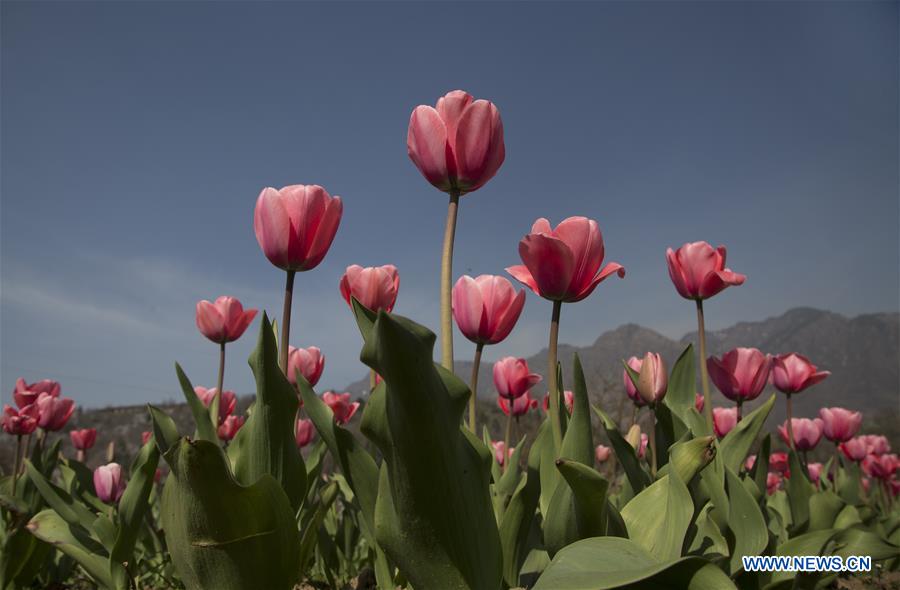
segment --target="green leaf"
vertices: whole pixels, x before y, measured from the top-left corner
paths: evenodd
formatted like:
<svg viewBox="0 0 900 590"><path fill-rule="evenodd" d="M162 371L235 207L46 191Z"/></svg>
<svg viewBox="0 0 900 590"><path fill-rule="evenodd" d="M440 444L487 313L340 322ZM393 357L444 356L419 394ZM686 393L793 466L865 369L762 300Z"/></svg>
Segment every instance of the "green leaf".
<svg viewBox="0 0 900 590"><path fill-rule="evenodd" d="M497 588L502 578L502 553L489 490L491 453L475 436L459 426L470 394L467 386L454 375L432 362L435 334L408 319L380 311L365 340L361 360L383 377L384 385L373 392L363 414L361 427L364 434L378 446L384 457L379 483L375 523L378 543L415 588L428 588L438 579L444 588Z"/></svg>
<svg viewBox="0 0 900 590"><path fill-rule="evenodd" d="M835 519L833 526L836 529L843 529L848 528L854 525L862 523L859 512L855 506L849 505L845 505Z"/></svg>
<svg viewBox="0 0 900 590"><path fill-rule="evenodd" d="M724 465L736 473L739 472L750 450L756 441L775 402L774 393L766 402L742 419L720 442L720 452Z"/></svg>
<svg viewBox="0 0 900 590"><path fill-rule="evenodd" d="M60 518L71 524L80 526L87 530L90 530L97 516L89 510L81 503L75 500L66 492L45 478L35 467L31 461L25 460L26 475L37 489L48 506L54 510Z"/></svg>
<svg viewBox="0 0 900 590"><path fill-rule="evenodd" d="M175 366L177 377L184 396L190 408L195 422L196 432L196 437L211 442L218 443L218 438L216 430L212 422L209 411L196 394L192 384L180 365L176 362Z"/></svg>
<svg viewBox="0 0 900 590"><path fill-rule="evenodd" d="M835 528L835 522L838 516L845 507L845 503L833 492L829 490L812 494L809 498L809 531L821 530Z"/></svg>
<svg viewBox="0 0 900 590"><path fill-rule="evenodd" d="M767 477L769 469L769 460L771 449L771 434L766 434L762 441L759 452L757 454L753 466L751 470L751 474L758 488L764 492L767 488Z"/></svg>
<svg viewBox="0 0 900 590"><path fill-rule="evenodd" d="M540 453L536 450L543 444L552 444L552 435L549 428L549 423L545 420L540 427L536 440L529 451L527 472L522 475L518 486L514 492L503 514L499 530L503 560L503 576L507 586L514 587L518 585L518 577L528 553L528 538L534 519L540 493L539 472Z"/></svg>
<svg viewBox="0 0 900 590"><path fill-rule="evenodd" d="M731 544L730 572L734 574L742 569L742 557L749 555L761 555L768 543L769 537L767 526L765 520L757 502L743 484L738 476L729 468L725 466L727 491L729 500L728 524L733 540Z"/></svg>
<svg viewBox="0 0 900 590"><path fill-rule="evenodd" d="M599 408L594 406L595 413L599 416L619 462L623 468L634 493L638 493L651 483L650 475L644 470L634 449L621 434L614 420Z"/></svg>
<svg viewBox="0 0 900 590"><path fill-rule="evenodd" d="M131 467L129 480L118 505L117 516L117 534L110 558L113 562L124 563L133 563L134 546L148 510L148 500L154 484L154 479L159 459L159 451L152 437L140 450Z"/></svg>
<svg viewBox="0 0 900 590"><path fill-rule="evenodd" d="M298 560L301 572L305 571L310 557L312 556L316 541L318 537L318 532L327 513L336 499L338 493L339 487L337 482L333 481L322 488L319 500L312 517L303 530L300 543L300 554Z"/></svg>
<svg viewBox="0 0 900 590"><path fill-rule="evenodd" d="M256 481L264 474L270 474L281 485L295 510L299 508L306 493L306 468L296 444L295 431L295 419L299 405L295 390L278 366L278 353L273 334L267 316L263 311L258 344L248 361L256 379L257 393L254 409L234 439L241 450L234 463L234 473L237 480L247 485Z"/></svg>
<svg viewBox="0 0 900 590"><path fill-rule="evenodd" d="M688 440L675 443L669 450L670 461L668 465L670 473L674 473L686 484L690 483L694 476L706 467L716 456L715 436L693 438Z"/></svg>
<svg viewBox="0 0 900 590"><path fill-rule="evenodd" d="M609 482L600 474L592 468L583 464L565 459L558 459L557 467L572 491L574 502L574 518L579 539L605 535L607 530L607 514L606 510Z"/></svg>
<svg viewBox="0 0 900 590"><path fill-rule="evenodd" d="M673 366L669 379L667 391L663 403L685 424L691 424L689 414L694 408L696 388L695 364L693 347L690 343L681 354Z"/></svg>
<svg viewBox="0 0 900 590"><path fill-rule="evenodd" d="M677 476L665 475L628 502L621 513L627 527L629 538L660 560L675 559L680 556L686 532L693 516L693 505L690 494L685 485Z"/></svg>
<svg viewBox="0 0 900 590"><path fill-rule="evenodd" d="M713 505L707 502L699 513L689 531L691 542L688 553L692 555L698 555L713 559L723 556L728 556L730 552L727 541L719 528L709 515Z"/></svg>
<svg viewBox="0 0 900 590"><path fill-rule="evenodd" d="M896 558L900 553L900 547L885 540L875 533L859 528L851 528L838 531L832 538L834 547L831 553L845 558L852 555L868 555L875 561Z"/></svg>
<svg viewBox="0 0 900 590"><path fill-rule="evenodd" d="M685 590L734 590L735 586L721 570L701 557L687 557L670 560L658 560L635 542L617 537L596 537L579 541L567 547L558 553L536 583L533 590L608 590L618 588L679 588Z"/></svg>
<svg viewBox="0 0 900 590"><path fill-rule="evenodd" d="M836 532L832 529L826 530L816 531L799 535L778 546L775 551L775 555L782 556L792 556L821 555L826 545ZM786 571L776 571L771 574L771 582L774 583L784 580L791 580L796 576L796 572Z"/></svg>
<svg viewBox="0 0 900 590"><path fill-rule="evenodd" d="M791 477L786 479L785 487L790 505L794 535L798 531L802 532L806 530L806 526L809 521L809 504L810 498L814 491L812 486L806 478L803 468L795 451L791 450L789 454L789 465Z"/></svg>

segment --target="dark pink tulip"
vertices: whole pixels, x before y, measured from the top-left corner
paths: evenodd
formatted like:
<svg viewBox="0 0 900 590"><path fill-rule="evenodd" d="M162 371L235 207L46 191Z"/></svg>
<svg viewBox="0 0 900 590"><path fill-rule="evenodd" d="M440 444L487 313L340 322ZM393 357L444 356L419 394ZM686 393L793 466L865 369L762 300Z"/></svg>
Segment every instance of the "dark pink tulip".
<svg viewBox="0 0 900 590"><path fill-rule="evenodd" d="M360 406L360 402L350 402L350 393L344 393L338 394L331 391L326 391L322 396L323 402L330 407L334 415L335 420L337 424L346 424L353 416Z"/></svg>
<svg viewBox="0 0 900 590"><path fill-rule="evenodd" d="M862 418L861 413L848 410L843 408L835 407L820 409L819 413L823 423L823 428L824 436L829 440L836 443L849 441L856 434L860 427Z"/></svg>
<svg viewBox="0 0 900 590"><path fill-rule="evenodd" d="M235 392L226 390L220 395L219 408L219 424L221 424L228 416L234 412L237 400ZM205 407L209 407L218 391L215 387L211 388L207 388L200 386L195 386L194 391Z"/></svg>
<svg viewBox="0 0 900 590"><path fill-rule="evenodd" d="M823 463L814 462L807 465L807 469L810 479L813 483L818 484L823 470Z"/></svg>
<svg viewBox="0 0 900 590"><path fill-rule="evenodd" d="M642 360L637 383L638 392L644 401L649 404L653 404L662 400L667 391L668 377L667 370L664 362L658 353L647 352Z"/></svg>
<svg viewBox="0 0 900 590"><path fill-rule="evenodd" d="M373 311L383 310L389 312L393 310L398 294L400 279L397 267L390 265L364 268L358 265L349 265L340 280L340 292L347 304L351 306L351 296L355 298L365 307Z"/></svg>
<svg viewBox="0 0 900 590"><path fill-rule="evenodd" d="M221 296L213 303L206 300L202 300L196 304L196 324L200 332L210 340L217 343L225 343L237 340L244 332L256 315L257 310L253 309L244 310L240 301L233 297Z"/></svg>
<svg viewBox="0 0 900 590"><path fill-rule="evenodd" d="M783 452L775 452L770 454L769 461L769 467L774 470L790 478L789 463L789 458L787 453Z"/></svg>
<svg viewBox="0 0 900 590"><path fill-rule="evenodd" d="M767 489L767 494L772 495L778 490L782 482L782 477L779 473L769 472L767 475L766 485Z"/></svg>
<svg viewBox="0 0 900 590"><path fill-rule="evenodd" d="M721 359L713 356L706 360L710 378L722 394L734 401L741 402L753 400L761 394L768 380L771 364L771 357L754 348L736 348L724 354Z"/></svg>
<svg viewBox="0 0 900 590"><path fill-rule="evenodd" d="M153 435L154 434L150 431L143 431L141 435L141 445L143 446L147 444L147 443Z"/></svg>
<svg viewBox="0 0 900 590"><path fill-rule="evenodd" d="M245 416L229 415L222 420L217 429L218 438L224 441L231 441L245 422Z"/></svg>
<svg viewBox="0 0 900 590"><path fill-rule="evenodd" d="M504 464L507 458L511 458L515 450L515 447L510 447L507 449L504 441L493 441L491 444L493 449L496 462L502 467Z"/></svg>
<svg viewBox="0 0 900 590"><path fill-rule="evenodd" d="M74 411L74 400L67 398L62 398L54 397L46 393L42 393L38 398L36 405L39 411L40 415L38 422L38 426L47 431L57 431L63 428L71 416Z"/></svg>
<svg viewBox="0 0 900 590"><path fill-rule="evenodd" d="M563 401L567 411L570 415L572 413L574 405L574 393L570 390L565 390L563 393ZM542 404L543 409L545 412L549 412L549 402L550 398L549 393L544 396Z"/></svg>
<svg viewBox="0 0 900 590"><path fill-rule="evenodd" d="M312 421L308 419L297 419L295 427L295 436L297 447L302 448L309 445L314 440L316 432Z"/></svg>
<svg viewBox="0 0 900 590"><path fill-rule="evenodd" d="M513 399L520 397L541 380L540 375L530 372L527 362L524 358L504 357L497 361L493 366L493 378L495 387L499 395L506 398Z"/></svg>
<svg viewBox="0 0 900 590"><path fill-rule="evenodd" d="M867 475L880 479L890 479L897 470L900 469L900 459L894 454L886 454L882 455L871 455L867 456L862 465L864 470Z"/></svg>
<svg viewBox="0 0 900 590"><path fill-rule="evenodd" d="M891 450L890 444L887 438L882 435L860 435L858 438L864 441L866 445L869 454L882 455L890 452Z"/></svg>
<svg viewBox="0 0 900 590"><path fill-rule="evenodd" d="M291 384L296 385L297 381L296 374L298 370L311 387L315 386L319 380L323 371L325 358L318 347L313 346L306 348L296 348L290 345L288 356L288 369L287 378Z"/></svg>
<svg viewBox="0 0 900 590"><path fill-rule="evenodd" d="M823 424L821 419L793 418L791 423L792 425L795 448L800 451L807 451L812 449L817 445L823 434ZM783 424L778 426L778 431L785 443L789 445L789 435L787 427L787 420Z"/></svg>
<svg viewBox="0 0 900 590"><path fill-rule="evenodd" d="M342 214L342 202L339 196L331 197L325 189L317 185L291 185L278 190L270 187L263 189L257 200L254 215L254 229L258 243L271 263L285 271L305 271L313 269L324 259L336 233Z"/></svg>
<svg viewBox="0 0 900 590"><path fill-rule="evenodd" d="M722 407L717 407L712 409L715 434L720 438L728 434L737 424L737 407L731 407L726 408Z"/></svg>
<svg viewBox="0 0 900 590"><path fill-rule="evenodd" d="M805 357L797 353L781 354L773 358L772 367L772 382L779 391L790 394L798 393L811 386L825 379L830 375L830 371L818 371L816 367Z"/></svg>
<svg viewBox="0 0 900 590"><path fill-rule="evenodd" d="M520 241L519 253L524 265L516 265L506 269L508 273L546 299L567 302L577 302L587 297L602 280L615 273L621 278L625 276L625 268L616 262L609 263L601 268L605 253L602 235L596 221L583 217L569 217L552 230L548 220L542 217L534 223L531 232Z"/></svg>
<svg viewBox="0 0 900 590"><path fill-rule="evenodd" d="M868 449L865 440L860 437L854 437L847 441L839 444L839 448L845 457L855 462L860 462L868 456Z"/></svg>
<svg viewBox="0 0 900 590"><path fill-rule="evenodd" d="M702 413L704 408L705 402L703 395L700 393L695 393L695 408L698 413Z"/></svg>
<svg viewBox="0 0 900 590"><path fill-rule="evenodd" d="M745 275L733 272L725 267L726 250L723 245L715 249L704 241L683 244L677 251L667 249L666 256L670 278L681 296L688 299L703 300L713 296L730 286L742 285L746 278Z"/></svg>
<svg viewBox="0 0 900 590"><path fill-rule="evenodd" d="M526 391L525 394L512 400L499 396L497 397L498 405L503 413L508 416L510 413L510 402L512 405L512 415L516 417L524 415L530 410L536 408L538 404L537 400L531 398L530 393Z"/></svg>
<svg viewBox="0 0 900 590"><path fill-rule="evenodd" d="M464 194L478 189L494 176L504 161L505 153L502 122L499 111L493 103L485 100L474 100L472 96L462 90L455 90L438 99L436 108L425 105L416 106L410 117L407 140L408 155L428 182L442 191Z"/></svg>
<svg viewBox="0 0 900 590"><path fill-rule="evenodd" d="M53 397L59 397L62 388L58 382L46 379L29 384L22 378L18 378L13 395L14 400L19 408L35 403L41 393L45 393Z"/></svg>
<svg viewBox="0 0 900 590"><path fill-rule="evenodd" d="M31 434L38 426L38 422L40 414L37 404L30 404L18 409L14 408L8 405L4 405L2 418L0 418L0 424L5 432L9 434L19 436Z"/></svg>
<svg viewBox="0 0 900 590"><path fill-rule="evenodd" d="M96 441L97 433L96 429L92 428L85 428L87 429L74 430L70 431L70 439L75 449L85 451L93 447Z"/></svg>
<svg viewBox="0 0 900 590"><path fill-rule="evenodd" d="M644 407L647 403L641 396L638 391L634 382L626 369L623 368L623 381L627 395L637 407ZM627 361L627 366L639 374L642 366L642 360L635 356L631 356Z"/></svg>
<svg viewBox="0 0 900 590"><path fill-rule="evenodd" d="M113 462L96 468L93 474L93 481L97 497L106 504L114 504L118 502L124 492L126 485L123 475L121 466L117 463Z"/></svg>
<svg viewBox="0 0 900 590"><path fill-rule="evenodd" d="M517 294L509 280L501 276L489 275L481 275L475 278L465 275L458 279L452 290L452 312L458 327L465 337L477 344L497 344L508 336L518 319L525 303L525 293L522 289Z"/></svg>
<svg viewBox="0 0 900 590"><path fill-rule="evenodd" d="M611 453L611 449L607 446L601 444L596 446L595 451L595 458L596 462L601 463L606 462L609 458Z"/></svg>

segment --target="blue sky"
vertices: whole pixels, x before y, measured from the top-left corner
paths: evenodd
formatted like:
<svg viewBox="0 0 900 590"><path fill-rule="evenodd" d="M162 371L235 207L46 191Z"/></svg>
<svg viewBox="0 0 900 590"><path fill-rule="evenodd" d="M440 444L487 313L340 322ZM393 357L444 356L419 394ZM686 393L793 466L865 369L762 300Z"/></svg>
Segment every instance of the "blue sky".
<svg viewBox="0 0 900 590"><path fill-rule="evenodd" d="M87 407L179 398L172 365L177 358L197 384L213 385L218 352L194 326L194 302L232 293L250 306L279 312L283 276L258 249L252 230L252 208L261 187L318 183L345 200L345 214L333 247L321 267L297 277L293 344L321 346L327 357L322 387L340 387L362 376L358 332L336 286L345 266L395 263L401 272L397 312L437 327L437 268L447 199L422 179L406 156L405 137L410 110L458 87L495 102L502 111L508 159L494 180L461 202L455 273L497 273L518 261L517 244L535 218L585 215L599 220L609 259L626 265L627 279L606 281L589 299L563 309L561 341L583 345L622 323L636 322L677 337L694 327L693 305L677 296L666 274L664 248L699 239L728 246L730 266L749 278L707 305L711 328L772 316L802 304L851 314L898 309L898 4L885 2L447 3L2 2L0 277L0 387L8 393L18 376L59 379L65 393ZM529 294L524 314L509 340L486 351L486 358L531 354L545 346L551 304ZM230 349L225 387L247 393L253 384L245 361L256 338L257 323ZM473 346L457 335L457 358L470 357Z"/></svg>

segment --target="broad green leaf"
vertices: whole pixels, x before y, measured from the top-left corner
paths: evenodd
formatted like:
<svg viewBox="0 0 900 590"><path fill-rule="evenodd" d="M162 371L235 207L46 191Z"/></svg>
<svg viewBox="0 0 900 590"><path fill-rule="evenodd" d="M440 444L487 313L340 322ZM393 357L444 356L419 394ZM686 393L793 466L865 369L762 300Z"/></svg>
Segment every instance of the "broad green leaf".
<svg viewBox="0 0 900 590"><path fill-rule="evenodd" d="M212 422L209 411L195 393L193 385L183 370L180 364L176 363L175 366L177 377L184 396L192 413L195 422L196 432L196 437L211 442L218 443L218 438L216 430Z"/></svg>
<svg viewBox="0 0 900 590"><path fill-rule="evenodd" d="M765 520L756 501L742 483L740 479L730 468L726 467L726 480L729 503L728 525L733 537L730 562L730 572L734 574L742 569L742 556L753 555L761 555L768 543L769 539L767 527Z"/></svg>
<svg viewBox="0 0 900 590"><path fill-rule="evenodd" d="M860 503L861 491L861 477L860 464L855 462L851 462L842 470L838 470L841 475L839 481L838 492L842 499L848 504L856 505ZM828 465L823 469L823 473L828 473Z"/></svg>
<svg viewBox="0 0 900 590"><path fill-rule="evenodd" d="M868 555L875 561L900 557L900 547L882 538L873 532L858 528L850 528L837 532L832 538L833 547L831 553L845 558L852 555Z"/></svg>
<svg viewBox="0 0 900 590"><path fill-rule="evenodd" d="M602 475L592 468L583 464L565 459L558 459L557 466L572 492L574 503L574 514L577 533L579 539L605 535L607 530L607 515L606 508L609 483Z"/></svg>
<svg viewBox="0 0 900 590"><path fill-rule="evenodd" d="M838 516L845 507L844 502L831 490L814 493L809 497L809 531L821 530L835 528L835 522Z"/></svg>
<svg viewBox="0 0 900 590"><path fill-rule="evenodd" d="M536 440L529 453L527 470L521 477L520 482L503 514L499 529L503 559L503 576L507 586L514 587L518 585L518 577L528 553L528 538L534 519L540 493L539 476L538 468L540 459L539 445L553 443L548 421L544 421L539 430Z"/></svg>
<svg viewBox="0 0 900 590"><path fill-rule="evenodd" d="M110 558L113 562L122 563L133 563L134 546L148 510L148 500L153 487L155 474L159 459L159 452L155 442L152 437L139 452L132 465L129 476L129 480L118 505L117 516L117 534Z"/></svg>
<svg viewBox="0 0 900 590"><path fill-rule="evenodd" d="M759 489L763 491L767 490L767 478L769 467L769 460L771 449L771 434L766 434L762 441L759 451L756 456L750 473Z"/></svg>
<svg viewBox="0 0 900 590"><path fill-rule="evenodd" d="M693 346L689 344L681 354L674 364L669 378L667 391L663 403L685 424L690 424L689 414L694 407L696 391L696 383L695 366Z"/></svg>
<svg viewBox="0 0 900 590"><path fill-rule="evenodd" d="M791 477L786 479L785 487L791 510L793 533L805 532L809 519L809 501L814 489L805 476L803 468L795 451L791 450L789 454L789 465Z"/></svg>
<svg viewBox="0 0 900 590"><path fill-rule="evenodd" d="M693 438L688 440L675 443L669 450L670 461L668 465L668 473L674 473L686 484L690 483L694 476L712 462L716 454L715 436Z"/></svg>
<svg viewBox="0 0 900 590"><path fill-rule="evenodd" d="M701 470L699 488L712 503L713 507L709 514L720 530L727 530L727 517L730 512L729 500L725 490L725 467L722 461L720 453L716 453L708 467Z"/></svg>
<svg viewBox="0 0 900 590"><path fill-rule="evenodd" d="M766 402L742 419L721 441L719 449L724 465L736 473L739 472L750 450L755 443L775 402L774 393Z"/></svg>
<svg viewBox="0 0 900 590"><path fill-rule="evenodd" d="M854 525L862 523L859 512L855 506L850 505L846 505L838 514L834 522L833 528L838 529L843 529L848 528Z"/></svg>
<svg viewBox="0 0 900 590"><path fill-rule="evenodd" d="M623 468L634 493L638 493L651 483L650 476L641 465L634 448L625 439L621 434L615 422L602 410L594 406L595 413L599 416L619 462Z"/></svg>
<svg viewBox="0 0 900 590"><path fill-rule="evenodd" d="M689 530L691 542L688 553L694 555L698 555L713 559L723 556L728 556L730 552L727 541L718 527L709 515L712 505L711 503L706 503L699 513Z"/></svg>
<svg viewBox="0 0 900 590"><path fill-rule="evenodd" d="M835 533L834 529L829 529L806 533L797 536L778 546L775 551L775 555L794 556L819 555L823 554L823 550ZM782 580L791 580L796 576L796 572L784 571L780 571L771 573L771 582L778 582Z"/></svg>
<svg viewBox="0 0 900 590"><path fill-rule="evenodd" d="M89 531L97 517L81 503L74 499L66 492L45 478L30 461L26 459L25 464L27 476L41 494L48 506L53 509L62 520L71 524L80 526Z"/></svg>
<svg viewBox="0 0 900 590"><path fill-rule="evenodd" d="M8 528L0 546L0 584L0 588L4 589L11 585L16 578L29 563L36 550L39 543L43 544L25 528Z"/></svg>
<svg viewBox="0 0 900 590"><path fill-rule="evenodd" d="M628 502L621 513L627 527L629 538L660 560L675 559L680 556L686 532L693 516L693 505L690 494L685 485L677 476L665 475Z"/></svg>
<svg viewBox="0 0 900 590"><path fill-rule="evenodd" d="M300 553L298 561L301 573L304 572L315 547L315 544L318 537L318 533L327 512L331 507L337 496L339 487L337 482L333 481L323 487L312 517L306 524L302 532L300 544Z"/></svg>

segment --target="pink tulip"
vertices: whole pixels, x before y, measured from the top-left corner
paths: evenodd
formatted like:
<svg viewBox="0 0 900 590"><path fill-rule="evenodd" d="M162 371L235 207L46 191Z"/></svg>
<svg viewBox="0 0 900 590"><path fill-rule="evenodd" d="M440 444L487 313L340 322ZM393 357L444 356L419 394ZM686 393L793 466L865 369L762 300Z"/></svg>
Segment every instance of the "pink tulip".
<svg viewBox="0 0 900 590"><path fill-rule="evenodd" d="M882 455L871 455L867 456L862 465L864 470L867 475L880 479L890 479L897 470L900 469L900 459L894 454L886 454Z"/></svg>
<svg viewBox="0 0 900 590"><path fill-rule="evenodd" d="M855 462L860 462L868 456L868 449L865 441L860 437L855 437L838 445L840 451L849 459Z"/></svg>
<svg viewBox="0 0 900 590"><path fill-rule="evenodd" d="M695 408L698 413L702 413L704 408L705 402L704 398L702 394L698 392L699 393L695 393Z"/></svg>
<svg viewBox="0 0 900 590"><path fill-rule="evenodd" d="M640 445L637 450L637 454L638 458L642 459L645 457L648 444L649 440L647 433L641 433L640 440Z"/></svg>
<svg viewBox="0 0 900 590"><path fill-rule="evenodd" d="M74 430L70 431L70 439L75 449L83 451L88 450L94 446L96 441L97 433L96 429L92 428L85 428L87 429Z"/></svg>
<svg viewBox="0 0 900 590"><path fill-rule="evenodd" d="M202 300L196 304L196 324L200 332L210 340L219 344L235 341L240 337L255 317L257 310L253 309L244 310L240 301L233 297L221 296L213 303L206 300Z"/></svg>
<svg viewBox="0 0 900 590"><path fill-rule="evenodd" d="M62 388L58 382L46 379L33 383L28 383L22 378L18 378L16 384L13 394L14 401L19 408L23 408L28 405L34 404L41 393L46 393L53 397L59 397Z"/></svg>
<svg viewBox="0 0 900 590"><path fill-rule="evenodd" d="M142 446L146 445L148 441L149 441L153 434L151 431L143 431L141 435L141 444Z"/></svg>
<svg viewBox="0 0 900 590"><path fill-rule="evenodd" d="M849 441L856 434L860 427L862 418L861 413L851 411L843 408L836 407L832 408L822 408L819 412L820 416L823 421L823 426L824 436L829 440L836 443Z"/></svg>
<svg viewBox="0 0 900 590"><path fill-rule="evenodd" d="M305 271L313 269L324 259L336 233L342 214L342 202L340 197L331 197L325 189L317 185L291 185L278 190L270 187L263 189L257 200L254 215L254 229L258 243L271 263L285 271Z"/></svg>
<svg viewBox="0 0 900 590"><path fill-rule="evenodd" d="M749 455L745 461L744 465L744 469L748 472L752 470L756 460L756 454L752 455Z"/></svg>
<svg viewBox="0 0 900 590"><path fill-rule="evenodd" d="M637 386L638 392L644 401L650 404L654 404L662 400L667 391L668 380L668 376L665 364L661 357L658 353L647 352L642 360Z"/></svg>
<svg viewBox="0 0 900 590"><path fill-rule="evenodd" d="M807 464L807 469L810 479L813 483L818 484L824 467L822 463L815 462Z"/></svg>
<svg viewBox="0 0 900 590"><path fill-rule="evenodd" d="M767 494L772 495L778 490L782 482L782 476L777 473L769 472L767 475L766 485L767 489Z"/></svg>
<svg viewBox="0 0 900 590"><path fill-rule="evenodd" d="M497 344L508 336L521 314L525 300L525 293L522 289L517 294L509 280L501 276L489 275L481 275L475 278L465 275L458 279L452 290L452 308L454 317L460 330L468 339L477 344Z"/></svg>
<svg viewBox="0 0 900 590"><path fill-rule="evenodd" d="M426 105L416 107L410 117L407 140L408 155L429 183L444 192L463 194L477 190L494 176L504 161L505 153L502 122L499 111L493 103L485 100L474 100L472 96L462 90L455 90L438 99L436 109Z"/></svg>
<svg viewBox="0 0 900 590"><path fill-rule="evenodd" d="M627 395L637 407L644 407L647 403L640 395L634 382L626 369L623 368L623 381ZM640 373L643 361L636 356L632 356L627 361L627 365L635 372Z"/></svg>
<svg viewBox="0 0 900 590"><path fill-rule="evenodd" d="M47 431L57 431L63 428L71 416L74 411L74 400L67 398L62 398L54 397L47 393L41 393L38 398L36 404L40 413L38 426Z"/></svg>
<svg viewBox="0 0 900 590"><path fill-rule="evenodd" d="M360 405L360 402L350 402L350 393L344 393L338 394L331 391L327 391L322 396L322 401L331 408L335 420L337 424L346 424L356 412Z"/></svg>
<svg viewBox="0 0 900 590"><path fill-rule="evenodd" d="M351 306L351 296L355 298L365 307L373 311L384 310L388 312L392 311L397 298L400 280L397 268L391 264L382 266L364 268L358 265L349 265L340 280L340 292L346 302Z"/></svg>
<svg viewBox="0 0 900 590"><path fill-rule="evenodd" d="M863 490L867 493L869 493L871 485L871 481L868 477L864 477L862 478L861 479L861 483ZM831 479L830 475L828 479Z"/></svg>
<svg viewBox="0 0 900 590"><path fill-rule="evenodd" d="M707 366L710 377L716 386L725 396L734 401L741 402L753 400L761 394L768 380L771 363L771 357L754 348L736 348L724 354L721 359L712 356L707 359Z"/></svg>
<svg viewBox="0 0 900 590"><path fill-rule="evenodd" d="M567 302L577 302L587 297L602 280L615 273L621 278L625 276L625 268L616 262L609 263L601 268L605 253L602 235L596 221L583 217L569 217L552 230L548 220L542 217L534 223L530 233L519 242L519 253L524 265L516 265L506 269L508 273L546 299Z"/></svg>
<svg viewBox="0 0 900 590"><path fill-rule="evenodd" d="M715 249L704 241L683 244L677 251L667 249L666 256L670 277L678 292L683 298L698 300L710 298L730 286L742 285L747 277L743 274L735 273L725 267L726 251L724 245Z"/></svg>
<svg viewBox="0 0 900 590"><path fill-rule="evenodd" d="M493 364L493 378L495 387L499 395L513 400L523 395L542 379L539 374L531 373L526 360L522 358L505 357Z"/></svg>
<svg viewBox="0 0 900 590"><path fill-rule="evenodd" d="M866 445L868 454L880 455L889 453L891 449L888 439L882 435L860 435L858 438L862 440Z"/></svg>
<svg viewBox="0 0 900 590"><path fill-rule="evenodd" d="M772 367L772 382L779 391L789 394L798 393L830 376L830 371L817 371L817 367L805 357L797 353L781 354L773 358Z"/></svg>
<svg viewBox="0 0 900 590"><path fill-rule="evenodd" d="M0 424L5 432L12 435L19 436L31 434L38 426L40 414L37 404L30 404L18 409L14 408L8 405L4 405L2 418L0 418Z"/></svg>
<svg viewBox="0 0 900 590"><path fill-rule="evenodd" d="M237 401L235 392L226 390L220 395L219 408L219 424L222 424L227 417L235 411ZM218 389L214 387L212 388L207 388L200 386L195 386L194 391L203 404L208 408L214 399Z"/></svg>
<svg viewBox="0 0 900 590"><path fill-rule="evenodd" d="M314 440L316 432L312 421L308 419L297 419L295 427L295 435L297 447L302 448L307 446Z"/></svg>
<svg viewBox="0 0 900 590"><path fill-rule="evenodd" d="M717 436L721 438L728 434L737 424L737 407L731 407L726 408L722 407L717 407L712 409L713 417L714 429Z"/></svg>
<svg viewBox="0 0 900 590"><path fill-rule="evenodd" d="M769 468L789 477L790 477L789 464L789 458L787 453L783 452L775 452L770 454L769 461Z"/></svg>
<svg viewBox="0 0 900 590"><path fill-rule="evenodd" d="M324 363L325 359L319 348L314 346L306 348L296 348L290 345L288 356L288 371L287 378L291 384L296 385L297 383L296 373L298 370L311 387L315 386L319 380L324 369Z"/></svg>
<svg viewBox="0 0 900 590"><path fill-rule="evenodd" d="M512 415L516 417L524 415L530 410L536 408L538 404L537 400L531 398L530 393L526 391L525 394L510 401L510 400L501 396L497 397L498 405L503 413L508 416L510 413L510 402L512 405Z"/></svg>
<svg viewBox="0 0 900 590"><path fill-rule="evenodd" d="M601 463L606 462L609 458L611 453L611 449L607 446L601 444L596 446L595 451L595 458L596 462Z"/></svg>
<svg viewBox="0 0 900 590"><path fill-rule="evenodd" d="M572 413L574 405L574 393L570 390L565 390L563 393L563 401L567 411L569 415ZM549 393L544 396L542 404L543 409L545 412L549 412L549 402L550 398Z"/></svg>
<svg viewBox="0 0 900 590"><path fill-rule="evenodd" d="M106 504L114 504L118 502L124 492L126 485L123 477L122 468L119 464L114 462L96 468L93 473L93 481L97 497Z"/></svg>
<svg viewBox="0 0 900 590"><path fill-rule="evenodd" d="M892 497L897 497L900 493L900 480L892 478L888 482Z"/></svg>
<svg viewBox="0 0 900 590"><path fill-rule="evenodd" d="M217 434L220 439L224 441L231 441L245 422L245 417L236 415L227 415L220 423L217 429Z"/></svg>
<svg viewBox="0 0 900 590"><path fill-rule="evenodd" d="M812 449L817 445L823 434L823 424L821 419L793 418L791 422L793 432L795 448L800 451L807 451ZM790 446L789 439L789 435L787 427L787 420L783 424L778 426L778 432L786 444Z"/></svg>
<svg viewBox="0 0 900 590"><path fill-rule="evenodd" d="M515 450L515 447L506 448L505 442L501 441L493 441L491 444L493 449L496 462L502 467L504 465L506 458L511 458Z"/></svg>

